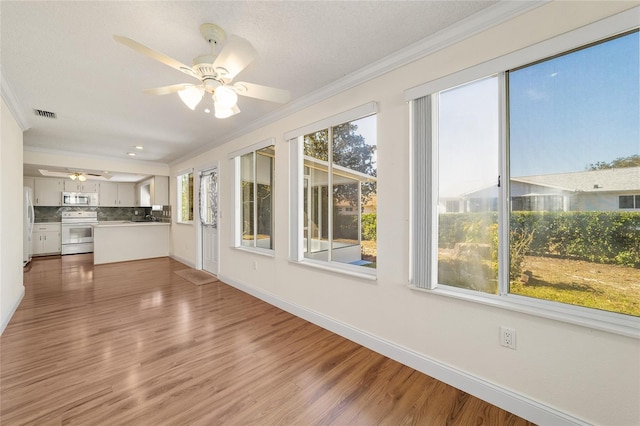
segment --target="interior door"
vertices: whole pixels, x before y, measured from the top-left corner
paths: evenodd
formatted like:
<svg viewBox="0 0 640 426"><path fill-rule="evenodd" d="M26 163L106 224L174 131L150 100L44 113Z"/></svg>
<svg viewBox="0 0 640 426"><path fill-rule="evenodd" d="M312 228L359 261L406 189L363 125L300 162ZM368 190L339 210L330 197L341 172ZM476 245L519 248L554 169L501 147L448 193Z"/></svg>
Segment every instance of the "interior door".
<svg viewBox="0 0 640 426"><path fill-rule="evenodd" d="M200 172L200 188L199 192L200 206L200 211L202 251L202 266L203 270L218 275L218 269L218 171L216 167Z"/></svg>

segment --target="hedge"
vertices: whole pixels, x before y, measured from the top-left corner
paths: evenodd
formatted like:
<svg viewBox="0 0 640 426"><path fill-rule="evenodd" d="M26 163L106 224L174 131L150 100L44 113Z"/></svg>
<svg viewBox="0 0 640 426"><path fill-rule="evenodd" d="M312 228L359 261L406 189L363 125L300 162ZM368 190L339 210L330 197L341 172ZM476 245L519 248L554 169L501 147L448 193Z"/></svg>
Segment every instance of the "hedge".
<svg viewBox="0 0 640 426"><path fill-rule="evenodd" d="M511 235L533 236L527 254L541 256L552 256L601 263L614 264L640 268L640 212L511 212ZM443 214L439 215L439 248L453 248L457 242L491 241L497 221L497 212L487 213L459 213Z"/></svg>

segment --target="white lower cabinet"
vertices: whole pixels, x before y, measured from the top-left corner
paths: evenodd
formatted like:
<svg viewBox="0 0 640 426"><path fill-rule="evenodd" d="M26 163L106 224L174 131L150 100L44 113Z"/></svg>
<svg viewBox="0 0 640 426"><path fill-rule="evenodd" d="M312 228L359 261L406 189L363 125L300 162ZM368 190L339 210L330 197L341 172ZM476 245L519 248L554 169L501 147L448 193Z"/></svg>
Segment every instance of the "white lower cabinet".
<svg viewBox="0 0 640 426"><path fill-rule="evenodd" d="M36 223L34 225L32 237L32 250L34 256L38 255L59 254L61 253L61 225L58 223Z"/></svg>

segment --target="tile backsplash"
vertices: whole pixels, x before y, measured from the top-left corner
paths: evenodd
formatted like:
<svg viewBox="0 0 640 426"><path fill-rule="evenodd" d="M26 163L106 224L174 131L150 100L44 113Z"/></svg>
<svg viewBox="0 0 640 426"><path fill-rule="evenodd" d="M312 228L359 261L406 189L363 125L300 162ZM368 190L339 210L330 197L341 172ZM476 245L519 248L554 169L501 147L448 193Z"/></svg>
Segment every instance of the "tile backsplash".
<svg viewBox="0 0 640 426"><path fill-rule="evenodd" d="M62 212L77 211L97 211L99 221L133 220L136 218L143 218L147 215L153 215L158 221L170 221L171 206L163 206L163 210L159 211L154 211L149 207L85 207L35 206L34 209L36 223L53 222L60 222Z"/></svg>

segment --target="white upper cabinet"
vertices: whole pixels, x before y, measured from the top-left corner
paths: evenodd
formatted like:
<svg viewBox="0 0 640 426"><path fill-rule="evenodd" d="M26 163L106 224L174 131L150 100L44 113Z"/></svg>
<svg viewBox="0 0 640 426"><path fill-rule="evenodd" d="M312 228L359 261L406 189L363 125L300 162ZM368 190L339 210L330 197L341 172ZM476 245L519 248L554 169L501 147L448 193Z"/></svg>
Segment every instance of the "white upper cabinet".
<svg viewBox="0 0 640 426"><path fill-rule="evenodd" d="M135 184L129 183L101 182L99 186L99 205L107 207L131 207L135 206Z"/></svg>
<svg viewBox="0 0 640 426"><path fill-rule="evenodd" d="M155 176L151 178L141 182L136 185L138 193L138 205L141 207L149 207L153 205L169 205L169 176Z"/></svg>
<svg viewBox="0 0 640 426"><path fill-rule="evenodd" d="M86 181L82 182L68 179L69 180L64 180L64 191L71 192L85 192L92 193L99 192L99 186L98 182L92 181Z"/></svg>
<svg viewBox="0 0 640 426"><path fill-rule="evenodd" d="M60 206L62 199L62 192L64 189L63 181L59 179L41 178L34 178L34 206Z"/></svg>

